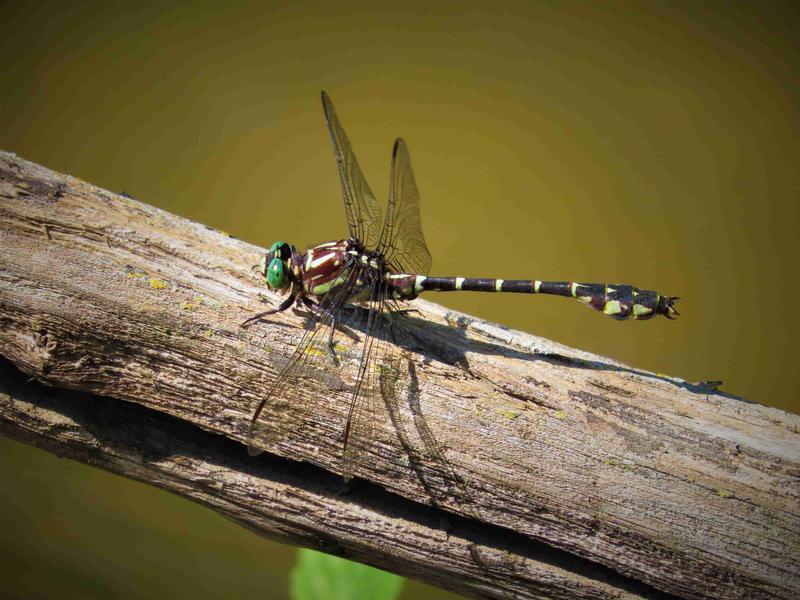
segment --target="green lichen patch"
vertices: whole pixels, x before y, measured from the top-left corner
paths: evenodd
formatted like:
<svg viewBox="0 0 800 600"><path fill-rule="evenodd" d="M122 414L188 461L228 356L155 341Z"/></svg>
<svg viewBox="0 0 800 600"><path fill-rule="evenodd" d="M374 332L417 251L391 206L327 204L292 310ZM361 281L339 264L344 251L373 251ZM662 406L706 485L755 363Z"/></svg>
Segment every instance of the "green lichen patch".
<svg viewBox="0 0 800 600"><path fill-rule="evenodd" d="M520 413L516 411L512 410L504 409L498 409L496 412L502 416L512 421L513 421L520 417Z"/></svg>

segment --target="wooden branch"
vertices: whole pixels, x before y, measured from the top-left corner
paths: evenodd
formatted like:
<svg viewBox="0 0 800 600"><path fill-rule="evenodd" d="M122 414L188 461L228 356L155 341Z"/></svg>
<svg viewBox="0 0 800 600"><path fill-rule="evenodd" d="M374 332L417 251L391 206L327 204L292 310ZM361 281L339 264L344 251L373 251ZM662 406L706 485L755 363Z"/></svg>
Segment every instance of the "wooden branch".
<svg viewBox="0 0 800 600"><path fill-rule="evenodd" d="M606 359L478 321L420 300L412 328L419 348L405 348L414 384L397 413L375 422L375 440L358 473L362 481L348 495L337 494L347 394L310 380L308 397L287 415L302 426L270 453L307 463L300 466L271 455L250 459L243 448L248 420L275 371L276 358L289 356L305 322L302 314L283 313L245 333L238 325L263 307L256 297L265 291L251 267L262 250L167 213L0 152L0 352L30 378L79 392L48 391L6 368L0 375L8 401L0 400L0 429L10 436L191 497L264 534L292 543L314 546L471 595L577 597L796 597L800 584L800 418L676 379L639 371Z"/></svg>

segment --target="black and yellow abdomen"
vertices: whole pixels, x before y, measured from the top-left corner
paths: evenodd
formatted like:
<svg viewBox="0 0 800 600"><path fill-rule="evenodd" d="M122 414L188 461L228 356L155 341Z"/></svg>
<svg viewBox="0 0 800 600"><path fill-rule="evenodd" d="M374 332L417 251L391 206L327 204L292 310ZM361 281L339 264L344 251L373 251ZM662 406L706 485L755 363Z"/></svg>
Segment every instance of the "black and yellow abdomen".
<svg viewBox="0 0 800 600"><path fill-rule="evenodd" d="M585 283L563 281L559 282L534 280L515 280L451 277L431 277L407 274L392 274L387 277L394 289L392 296L397 299L412 299L424 291L468 291L522 293L555 295L575 298L590 307L615 319L622 320L647 320L659 314L673 320L679 313L673 306L679 298L662 295L652 290L642 290L631 285L619 284Z"/></svg>

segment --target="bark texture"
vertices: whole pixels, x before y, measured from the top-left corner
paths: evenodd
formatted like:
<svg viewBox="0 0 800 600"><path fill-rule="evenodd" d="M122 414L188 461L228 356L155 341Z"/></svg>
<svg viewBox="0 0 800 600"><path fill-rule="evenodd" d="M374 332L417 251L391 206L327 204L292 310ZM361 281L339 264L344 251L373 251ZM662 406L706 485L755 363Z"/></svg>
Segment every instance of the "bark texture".
<svg viewBox="0 0 800 600"><path fill-rule="evenodd" d="M282 358L290 355L302 332L305 316L288 311L244 332L239 323L265 308L257 295L277 304L251 268L263 250L211 229L0 152L0 353L9 361L0 372L0 431L12 437L185 495L271 537L333 552L471 595L572 598L677 596L682 598L797 597L800 584L800 418L674 378L649 373L538 338L492 325L423 301L414 302L420 313L408 319L415 343L402 351L408 359L410 385L396 411L377 410L373 428L374 441L360 466L358 486L342 496L339 472L348 393L308 378L306 399L291 412L297 429L262 457L248 458L243 446L249 419Z"/></svg>

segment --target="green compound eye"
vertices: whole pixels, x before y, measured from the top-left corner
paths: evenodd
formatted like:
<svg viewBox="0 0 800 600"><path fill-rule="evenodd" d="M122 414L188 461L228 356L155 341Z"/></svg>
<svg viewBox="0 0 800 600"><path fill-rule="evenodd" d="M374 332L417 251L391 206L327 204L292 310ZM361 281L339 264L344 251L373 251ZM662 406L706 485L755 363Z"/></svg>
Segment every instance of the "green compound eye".
<svg viewBox="0 0 800 600"><path fill-rule="evenodd" d="M277 289L283 289L287 284L287 279L283 262L278 257L272 259L268 267L266 275L267 279L267 283L270 288Z"/></svg>
<svg viewBox="0 0 800 600"><path fill-rule="evenodd" d="M282 241L275 241L270 248L270 253L272 253L274 257L279 258L283 260L290 258L291 254L291 250L289 245Z"/></svg>

